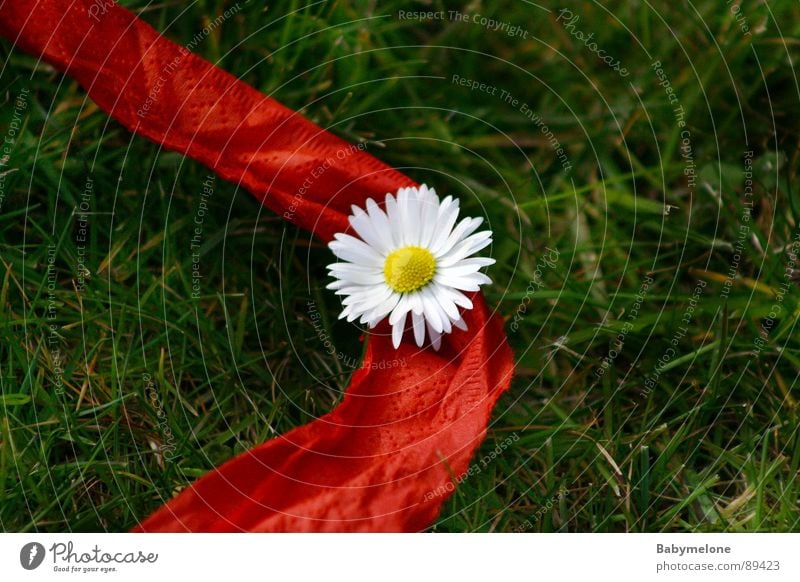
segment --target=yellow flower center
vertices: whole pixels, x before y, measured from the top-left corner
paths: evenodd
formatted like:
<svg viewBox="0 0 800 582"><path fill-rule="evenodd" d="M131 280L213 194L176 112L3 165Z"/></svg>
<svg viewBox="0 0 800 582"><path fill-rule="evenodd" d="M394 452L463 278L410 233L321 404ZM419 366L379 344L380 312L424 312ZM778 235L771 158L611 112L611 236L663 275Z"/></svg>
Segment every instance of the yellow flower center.
<svg viewBox="0 0 800 582"><path fill-rule="evenodd" d="M395 291L401 293L412 292L428 284L433 278L436 268L436 259L429 250L418 246L406 246L393 251L386 259L384 267L384 274L387 284Z"/></svg>

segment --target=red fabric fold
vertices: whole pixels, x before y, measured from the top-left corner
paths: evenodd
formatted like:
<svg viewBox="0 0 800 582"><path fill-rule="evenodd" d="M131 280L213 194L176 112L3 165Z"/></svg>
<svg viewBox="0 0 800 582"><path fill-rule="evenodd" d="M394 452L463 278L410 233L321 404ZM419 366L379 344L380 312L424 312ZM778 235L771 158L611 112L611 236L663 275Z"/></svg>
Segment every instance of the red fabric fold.
<svg viewBox="0 0 800 582"><path fill-rule="evenodd" d="M492 406L511 375L509 350L496 344L503 333L497 318L487 319L488 310L480 297L476 297L477 305L469 322L475 331L455 333L441 352L421 350L406 342L395 352L388 334L371 337L362 367L354 374L342 403L331 413L257 447L214 470L144 522L140 529L147 531L349 531L417 531L426 528L437 517L442 502L452 493L454 480L467 470L471 456L484 437Z"/></svg>
<svg viewBox="0 0 800 582"><path fill-rule="evenodd" d="M354 375L342 402L333 412L244 453L201 478L139 525L137 531L418 531L430 524L453 489L451 481L467 470L471 456L484 438L493 405L510 381L514 363L501 324L478 293L473 299L476 307L464 315L470 330L445 336L442 351L420 350L407 342L395 351L383 328L370 337L363 366ZM0 33L23 49L41 57L77 80L101 108L130 130L203 163L225 179L242 185L272 210L326 240L347 229L351 203L362 206L368 197L378 199L414 182L357 147L342 140L162 36L135 15L106 0L41 0L34 3L5 1L0 6ZM386 366L390 361L405 361L405 366Z"/></svg>

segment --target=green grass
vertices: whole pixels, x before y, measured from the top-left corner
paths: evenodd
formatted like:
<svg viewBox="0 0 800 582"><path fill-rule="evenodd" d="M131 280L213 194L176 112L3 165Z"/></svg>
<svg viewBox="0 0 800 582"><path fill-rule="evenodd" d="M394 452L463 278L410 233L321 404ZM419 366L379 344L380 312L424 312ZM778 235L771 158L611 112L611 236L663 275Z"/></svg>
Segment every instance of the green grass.
<svg viewBox="0 0 800 582"><path fill-rule="evenodd" d="M651 5L637 2L573 2L569 9L581 18L570 31L551 9L524 2L474 2L462 10L524 27L526 39L469 22L399 20L398 10L447 10L440 4L388 2L245 4L194 50L348 140L365 140L379 157L443 192L458 194L467 213L485 215L495 232L489 301L504 315L518 365L512 388L500 401L472 474L447 503L433 531L790 531L800 529L800 482L798 290L785 276L788 246L798 231L798 137L800 7L789 1L741 2L749 36L723 1L710 0ZM323 288L329 253L320 243L261 208L248 194L217 179L201 239L202 296L193 301L190 242L206 169L126 132L93 105L75 83L2 41L0 134L7 135L19 94L30 93L7 169L0 219L0 528L6 531L125 531L192 479L239 452L333 408L360 354L357 329L336 320L337 300ZM185 45L232 2L146 4L137 0L123 2L167 35ZM75 292L79 247L76 215L89 175L93 181L85 262L90 274L82 295ZM308 312L313 300L342 360L324 351ZM574 33L581 30L630 72L621 78ZM753 151L752 219L745 222L744 153ZM651 63L658 59L682 109L683 129ZM536 112L566 153L567 172L546 132L524 110ZM453 74L498 88L494 95L452 83ZM681 156L681 132L690 131L691 159ZM48 284L48 251L54 256L52 297ZM653 283L637 299L649 272ZM502 454L482 462L500 444Z"/></svg>

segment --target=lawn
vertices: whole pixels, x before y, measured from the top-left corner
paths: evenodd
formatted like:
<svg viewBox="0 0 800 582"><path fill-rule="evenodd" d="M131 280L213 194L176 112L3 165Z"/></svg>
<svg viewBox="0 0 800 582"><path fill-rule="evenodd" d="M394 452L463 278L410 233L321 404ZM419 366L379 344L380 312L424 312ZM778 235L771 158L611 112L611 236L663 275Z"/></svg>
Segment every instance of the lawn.
<svg viewBox="0 0 800 582"><path fill-rule="evenodd" d="M289 1L276 4L239 0L152 3L121 1L170 38L441 193L459 196L466 215L484 215L494 234L487 301L503 316L516 360L515 380L495 409L487 440L430 531L620 532L800 531L800 342L795 328L800 314L799 116L800 4L786 0L701 0L675 3L478 1L459 7L432 2ZM199 164L129 133L97 108L75 82L3 40L0 44L0 335L0 529L7 531L126 531L197 477L240 452L327 412L337 404L363 350L356 327L338 319L339 301L325 286L330 250Z"/></svg>

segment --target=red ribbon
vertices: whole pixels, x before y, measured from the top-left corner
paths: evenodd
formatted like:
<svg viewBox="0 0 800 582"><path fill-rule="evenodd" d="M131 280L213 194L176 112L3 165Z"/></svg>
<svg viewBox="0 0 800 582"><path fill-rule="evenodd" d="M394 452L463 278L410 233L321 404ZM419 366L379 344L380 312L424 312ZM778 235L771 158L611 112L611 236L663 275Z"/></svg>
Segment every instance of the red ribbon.
<svg viewBox="0 0 800 582"><path fill-rule="evenodd" d="M474 295L475 308L463 314L470 330L445 335L441 351L421 350L407 342L394 351L385 321L369 339L363 366L355 372L341 404L333 412L236 457L195 482L139 525L137 531L418 531L430 525L484 437L494 403L509 384L514 365L499 318L491 314L481 294ZM130 130L203 163L225 179L242 185L272 210L327 241L347 229L351 203L364 207L366 198L382 199L386 193L414 184L412 180L167 39L130 12L106 0L40 0L34 3L5 0L0 7L0 34L75 78L102 109ZM406 360L405 367L382 368L379 362Z"/></svg>

